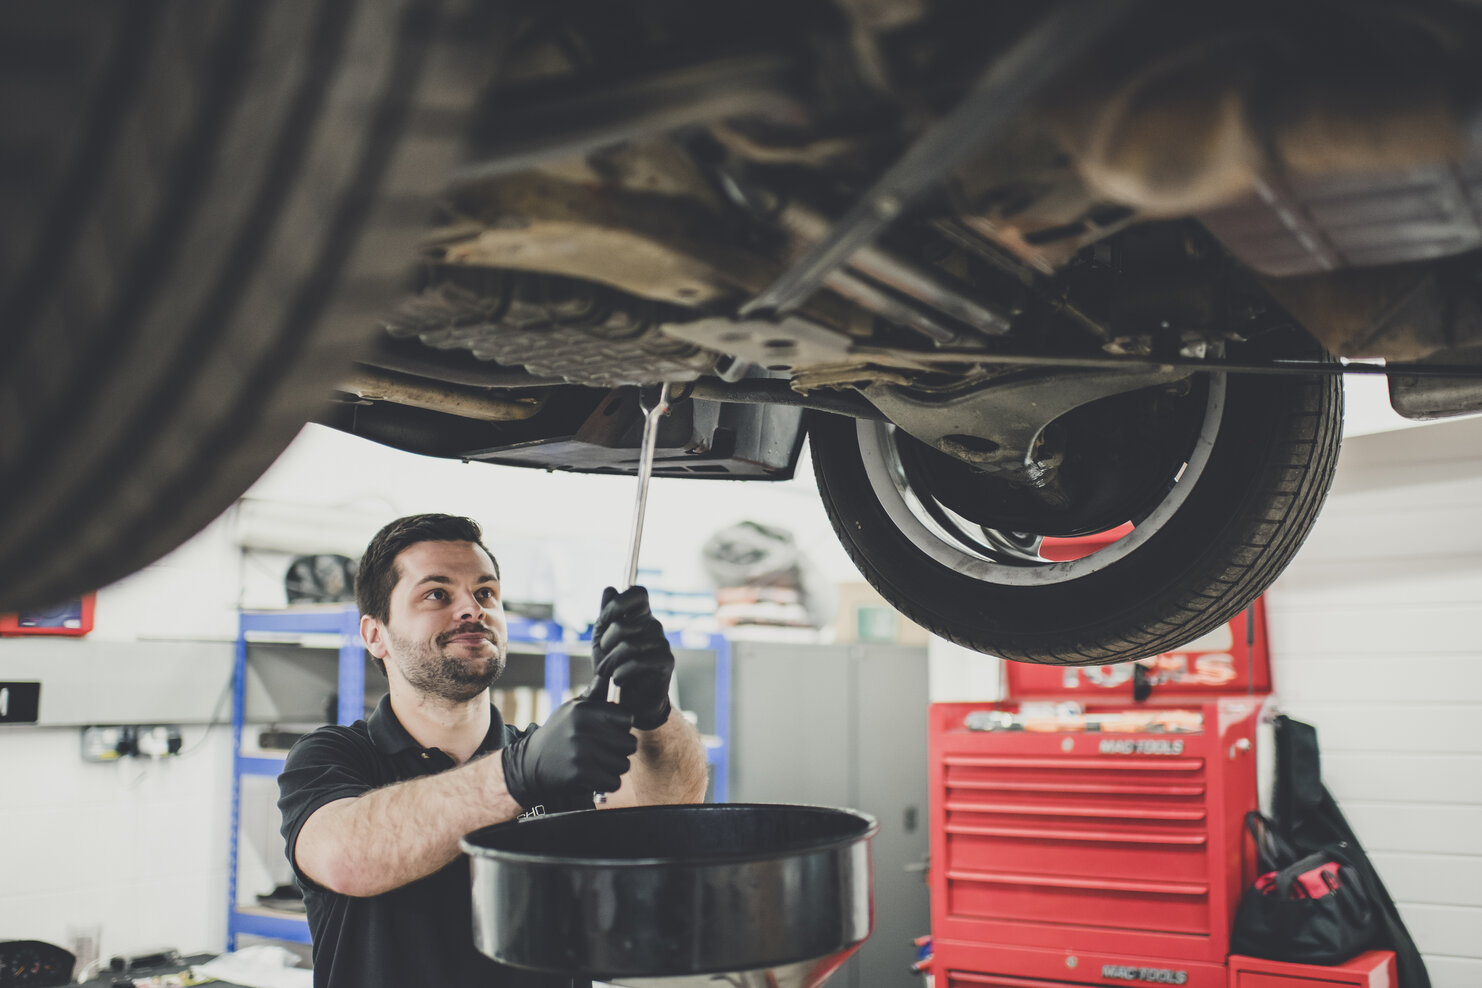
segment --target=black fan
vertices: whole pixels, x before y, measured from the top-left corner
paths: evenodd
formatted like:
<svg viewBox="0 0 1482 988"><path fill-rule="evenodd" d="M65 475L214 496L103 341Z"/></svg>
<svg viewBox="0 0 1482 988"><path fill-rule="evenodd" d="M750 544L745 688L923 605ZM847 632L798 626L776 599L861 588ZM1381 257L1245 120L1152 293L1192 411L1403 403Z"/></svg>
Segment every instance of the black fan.
<svg viewBox="0 0 1482 988"><path fill-rule="evenodd" d="M288 604L309 603L333 603L354 600L354 582L358 562L345 556L336 554L318 554L296 557L290 565L284 582Z"/></svg>

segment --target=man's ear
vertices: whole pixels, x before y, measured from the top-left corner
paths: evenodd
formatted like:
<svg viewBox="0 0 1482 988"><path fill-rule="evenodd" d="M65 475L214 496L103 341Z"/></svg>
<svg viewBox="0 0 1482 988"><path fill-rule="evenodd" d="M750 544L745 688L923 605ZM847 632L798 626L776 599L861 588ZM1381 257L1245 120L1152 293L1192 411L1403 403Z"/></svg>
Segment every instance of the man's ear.
<svg viewBox="0 0 1482 988"><path fill-rule="evenodd" d="M385 630L381 622L369 615L362 615L360 619L360 633L367 650L375 657L383 661L387 658L389 651Z"/></svg>

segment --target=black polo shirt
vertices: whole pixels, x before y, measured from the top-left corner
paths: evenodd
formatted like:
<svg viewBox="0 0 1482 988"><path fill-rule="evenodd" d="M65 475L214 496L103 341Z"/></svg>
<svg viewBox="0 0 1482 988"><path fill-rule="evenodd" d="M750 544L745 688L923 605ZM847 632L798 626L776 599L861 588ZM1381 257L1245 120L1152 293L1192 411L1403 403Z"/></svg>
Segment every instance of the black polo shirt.
<svg viewBox="0 0 1482 988"><path fill-rule="evenodd" d="M474 949L468 858L462 855L438 872L378 896L359 898L338 894L316 884L298 869L292 850L303 824L313 812L330 802L456 767L451 757L437 748L423 749L393 714L388 693L368 719L349 726L325 726L294 744L279 780L282 829L289 859L304 895L313 946L315 988L407 988L424 985L434 988L569 988L575 983L569 978L538 975L495 964ZM505 725L497 709L491 708L491 726L477 754L498 750L538 728L533 725L523 731ZM546 805L548 813L582 807Z"/></svg>

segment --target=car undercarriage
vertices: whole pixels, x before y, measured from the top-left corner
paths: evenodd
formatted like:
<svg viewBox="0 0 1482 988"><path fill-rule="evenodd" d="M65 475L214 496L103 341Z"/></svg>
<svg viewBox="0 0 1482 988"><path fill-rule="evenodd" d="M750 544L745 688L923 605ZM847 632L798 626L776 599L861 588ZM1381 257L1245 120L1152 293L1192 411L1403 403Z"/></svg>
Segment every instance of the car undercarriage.
<svg viewBox="0 0 1482 988"><path fill-rule="evenodd" d="M416 226L406 239L413 282L363 322L350 366L326 360L314 420L404 450L495 464L588 472L633 472L641 426L640 389L669 381L675 400L660 429L655 476L763 480L793 477L806 434L825 507L858 567L894 606L940 636L1008 658L1068 664L1106 663L1167 651L1227 621L1270 584L1303 543L1331 481L1341 434L1342 374L1386 373L1395 409L1416 419L1482 410L1482 88L1475 75L1482 19L1467 3L967 3L915 0L711 5L637 1L502 6L477 22L493 75L457 117L458 153L430 195L391 200ZM1098 550L1069 560L1049 550L1060 540L1091 538Z"/></svg>

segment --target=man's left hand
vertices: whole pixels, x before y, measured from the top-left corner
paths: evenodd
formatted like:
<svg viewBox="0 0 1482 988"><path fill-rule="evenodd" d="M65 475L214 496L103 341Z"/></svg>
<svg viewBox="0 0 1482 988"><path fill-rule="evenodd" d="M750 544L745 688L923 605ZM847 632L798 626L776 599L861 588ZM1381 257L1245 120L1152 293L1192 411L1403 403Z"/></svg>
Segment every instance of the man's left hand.
<svg viewBox="0 0 1482 988"><path fill-rule="evenodd" d="M646 587L634 586L620 593L610 586L604 590L602 610L593 631L592 652L596 676L612 680L621 690L620 707L632 714L634 726L642 730L653 730L664 724L670 714L669 687L674 667L674 658L661 623L652 616Z"/></svg>

